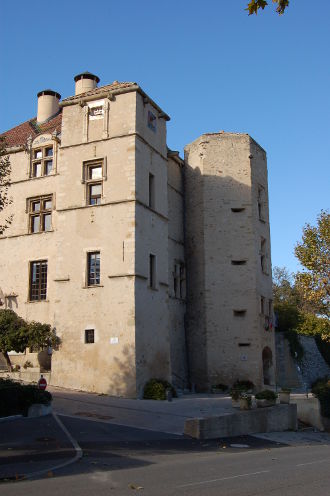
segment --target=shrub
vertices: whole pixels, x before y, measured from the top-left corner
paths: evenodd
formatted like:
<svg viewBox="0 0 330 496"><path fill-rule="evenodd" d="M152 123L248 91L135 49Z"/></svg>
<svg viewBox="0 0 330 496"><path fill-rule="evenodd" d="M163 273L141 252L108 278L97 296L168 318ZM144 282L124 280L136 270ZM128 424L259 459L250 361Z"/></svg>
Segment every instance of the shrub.
<svg viewBox="0 0 330 496"><path fill-rule="evenodd" d="M31 361L27 360L24 364L23 367L24 369L31 368L33 367L33 363L32 365Z"/></svg>
<svg viewBox="0 0 330 496"><path fill-rule="evenodd" d="M234 389L238 389L247 391L255 389L254 388L254 384L252 381L248 380L238 380L234 383L233 388Z"/></svg>
<svg viewBox="0 0 330 496"><path fill-rule="evenodd" d="M220 383L219 384L213 385L212 388L213 389L219 390L223 392L225 392L229 389L227 385Z"/></svg>
<svg viewBox="0 0 330 496"><path fill-rule="evenodd" d="M313 383L312 388L312 393L319 399L321 408L321 412L322 416L330 418L330 380L327 376L319 379Z"/></svg>
<svg viewBox="0 0 330 496"><path fill-rule="evenodd" d="M271 401L276 400L277 396L277 394L270 390L266 389L265 389L255 395L255 398L259 400L259 399L261 400L262 399Z"/></svg>
<svg viewBox="0 0 330 496"><path fill-rule="evenodd" d="M150 379L146 384L144 388L144 392L143 397L144 399L161 400L166 400L166 389L170 389L173 397L178 397L175 389L168 381L160 379Z"/></svg>
<svg viewBox="0 0 330 496"><path fill-rule="evenodd" d="M28 410L31 405L36 403L49 405L52 399L52 395L46 391L39 390L37 386L31 385L23 385L8 379L0 379L0 417L18 414L27 415Z"/></svg>

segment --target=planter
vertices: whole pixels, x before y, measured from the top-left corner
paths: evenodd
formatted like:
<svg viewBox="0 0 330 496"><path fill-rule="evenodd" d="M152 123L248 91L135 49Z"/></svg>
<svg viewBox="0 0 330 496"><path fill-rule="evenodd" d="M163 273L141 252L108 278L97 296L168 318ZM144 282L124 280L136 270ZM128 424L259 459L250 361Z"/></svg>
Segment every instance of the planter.
<svg viewBox="0 0 330 496"><path fill-rule="evenodd" d="M250 410L251 408L251 400L250 400L246 398L240 398L239 401L239 406L241 410Z"/></svg>
<svg viewBox="0 0 330 496"><path fill-rule="evenodd" d="M279 398L280 404L289 404L290 402L290 392L281 391L280 393L279 391Z"/></svg>
<svg viewBox="0 0 330 496"><path fill-rule="evenodd" d="M257 408L261 408L275 406L276 404L276 399L272 400L262 399L256 399L256 402Z"/></svg>

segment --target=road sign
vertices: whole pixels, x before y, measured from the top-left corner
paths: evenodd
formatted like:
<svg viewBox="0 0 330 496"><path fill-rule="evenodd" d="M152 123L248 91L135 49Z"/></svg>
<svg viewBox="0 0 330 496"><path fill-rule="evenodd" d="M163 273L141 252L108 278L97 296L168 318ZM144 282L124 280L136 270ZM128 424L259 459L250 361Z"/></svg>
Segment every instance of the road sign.
<svg viewBox="0 0 330 496"><path fill-rule="evenodd" d="M38 388L42 390L45 390L47 386L47 382L45 378L41 375L41 377L38 382Z"/></svg>

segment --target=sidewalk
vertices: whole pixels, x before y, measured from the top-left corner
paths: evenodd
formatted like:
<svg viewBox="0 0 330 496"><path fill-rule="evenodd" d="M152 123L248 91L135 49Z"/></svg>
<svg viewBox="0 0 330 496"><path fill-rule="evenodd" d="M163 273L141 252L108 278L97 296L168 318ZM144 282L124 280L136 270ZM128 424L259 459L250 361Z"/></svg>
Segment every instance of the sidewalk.
<svg viewBox="0 0 330 496"><path fill-rule="evenodd" d="M224 395L206 394L191 394L182 396L171 401L137 400L112 397L98 394L67 390L56 387L50 387L49 391L53 394L53 409L57 414L82 418L143 429L147 429L179 435L183 434L185 420L194 417L216 416L235 412L232 406L230 397Z"/></svg>
<svg viewBox="0 0 330 496"><path fill-rule="evenodd" d="M24 477L25 475L44 470L46 471L51 470L55 466L72 459L76 453L71 443L52 415L36 418L18 418L14 420L4 421L0 423L0 482L7 478L12 479L19 479Z"/></svg>

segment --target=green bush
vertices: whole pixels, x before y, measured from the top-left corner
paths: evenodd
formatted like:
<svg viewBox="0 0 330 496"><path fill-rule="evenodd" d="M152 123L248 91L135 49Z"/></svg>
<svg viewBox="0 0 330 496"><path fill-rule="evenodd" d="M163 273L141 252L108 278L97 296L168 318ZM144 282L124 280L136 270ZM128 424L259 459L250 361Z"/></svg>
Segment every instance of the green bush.
<svg viewBox="0 0 330 496"><path fill-rule="evenodd" d="M252 381L248 380L238 380L234 383L233 388L234 389L238 389L246 391L253 390L254 388L254 384Z"/></svg>
<svg viewBox="0 0 330 496"><path fill-rule="evenodd" d="M28 410L31 405L36 403L49 405L52 399L52 395L46 391L39 390L37 386L33 385L23 385L8 379L0 379L0 417L2 417L19 414L27 415Z"/></svg>
<svg viewBox="0 0 330 496"><path fill-rule="evenodd" d="M252 381L248 380L237 380L233 385L230 391L230 396L231 396L233 400L237 401L240 397L241 393L249 391L253 391L254 387L254 385Z"/></svg>
<svg viewBox="0 0 330 496"><path fill-rule="evenodd" d="M270 390L266 389L265 389L255 395L255 398L259 400L263 399L271 401L276 400L277 396L277 394Z"/></svg>
<svg viewBox="0 0 330 496"><path fill-rule="evenodd" d="M321 412L322 416L330 418L330 380L327 376L323 378L319 379L313 383L312 388L312 393L319 399L321 408Z"/></svg>
<svg viewBox="0 0 330 496"><path fill-rule="evenodd" d="M146 384L144 388L144 392L143 397L144 399L161 400L166 400L166 389L170 389L173 397L178 397L175 389L170 383L165 380L159 379L150 379Z"/></svg>

